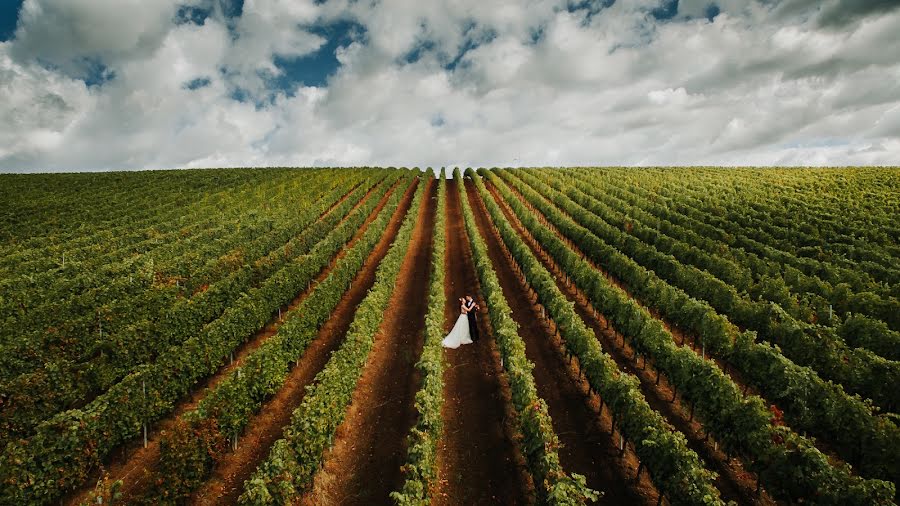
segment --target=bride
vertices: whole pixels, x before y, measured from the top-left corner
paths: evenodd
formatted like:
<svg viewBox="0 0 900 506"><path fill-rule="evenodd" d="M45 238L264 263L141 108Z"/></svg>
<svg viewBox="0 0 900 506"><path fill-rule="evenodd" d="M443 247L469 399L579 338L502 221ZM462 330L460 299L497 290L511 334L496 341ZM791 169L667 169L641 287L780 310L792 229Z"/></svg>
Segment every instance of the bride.
<svg viewBox="0 0 900 506"><path fill-rule="evenodd" d="M442 340L442 347L455 349L464 344L472 344L470 333L468 319L467 315L468 311L465 306L465 299L459 298L461 313L449 334Z"/></svg>

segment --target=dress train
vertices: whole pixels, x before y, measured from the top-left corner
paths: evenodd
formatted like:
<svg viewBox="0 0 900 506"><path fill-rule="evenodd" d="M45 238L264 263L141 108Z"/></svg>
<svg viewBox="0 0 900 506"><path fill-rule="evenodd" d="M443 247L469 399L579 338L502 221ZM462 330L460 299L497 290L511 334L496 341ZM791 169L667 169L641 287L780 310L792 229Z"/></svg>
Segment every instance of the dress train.
<svg viewBox="0 0 900 506"><path fill-rule="evenodd" d="M448 335L442 340L442 347L455 349L464 344L470 344L473 342L471 338L468 322L468 317L464 314L460 314L456 322Z"/></svg>

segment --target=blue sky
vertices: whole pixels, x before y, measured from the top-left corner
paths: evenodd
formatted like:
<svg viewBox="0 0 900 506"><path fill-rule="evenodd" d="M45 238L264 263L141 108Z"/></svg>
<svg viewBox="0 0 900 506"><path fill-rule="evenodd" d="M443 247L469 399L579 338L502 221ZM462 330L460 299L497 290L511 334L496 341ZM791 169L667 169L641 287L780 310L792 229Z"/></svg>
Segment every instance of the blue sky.
<svg viewBox="0 0 900 506"><path fill-rule="evenodd" d="M311 31L327 39L320 50L298 57L286 57L276 56L275 65L284 73L271 81L272 87L290 93L297 85L316 86L323 86L328 76L333 74L340 65L334 54L338 47L345 46L365 32L365 27L357 23L346 20L340 20L333 22L309 27ZM0 41L6 41L13 38L23 0L1 0L0 5ZM179 5L174 14L173 20L174 24L189 23L202 25L213 15L215 9L208 5ZM244 0L222 0L217 2L217 8L221 9L222 19L231 20L242 17ZM101 84L107 80L104 76L105 67L97 63L83 80L89 85ZM202 82L204 78L198 78L197 82Z"/></svg>
<svg viewBox="0 0 900 506"><path fill-rule="evenodd" d="M365 26L351 20L337 20L308 27L310 31L327 39L321 48L310 54L293 57L275 56L274 64L282 73L270 81L271 88L291 94L297 86L325 86L328 77L336 72L340 64L336 57L336 49L349 45L354 40L365 36ZM209 3L197 5L183 4L178 6L174 14L174 24L192 23L201 26L216 14L216 9L220 9L222 18L228 24L243 14L244 0L217 0L214 5ZM0 41L13 39L20 8L25 0L6 0L0 4ZM567 3L567 11L575 13L584 11L586 20L614 4L616 0L583 0ZM452 71L467 51L490 39L491 35L482 31L475 36L468 38L464 47L460 48L455 56L450 56L444 67ZM650 10L651 17L660 21L670 20L678 15L678 0L663 0L659 6ZM98 61L83 77L88 86L101 85L115 76L107 74L107 69ZM423 52L434 49L434 43L426 40L408 53L407 62L416 62ZM209 79L202 77L185 84L191 90L209 83ZM711 20L719 12L715 3L710 3L705 14ZM232 96L239 100L246 99L246 94L239 89ZM474 33L478 31L474 22L463 31Z"/></svg>
<svg viewBox="0 0 900 506"><path fill-rule="evenodd" d="M3 0L0 4L0 42L11 39L14 34L19 10L24 0Z"/></svg>
<svg viewBox="0 0 900 506"><path fill-rule="evenodd" d="M873 0L631 0L536 0L528 5L509 0L359 2L351 0L7 0L0 3L0 86L7 94L0 106L0 171L91 170L213 166L300 165L489 166L498 165L823 165L900 164L900 12L896 3Z"/></svg>

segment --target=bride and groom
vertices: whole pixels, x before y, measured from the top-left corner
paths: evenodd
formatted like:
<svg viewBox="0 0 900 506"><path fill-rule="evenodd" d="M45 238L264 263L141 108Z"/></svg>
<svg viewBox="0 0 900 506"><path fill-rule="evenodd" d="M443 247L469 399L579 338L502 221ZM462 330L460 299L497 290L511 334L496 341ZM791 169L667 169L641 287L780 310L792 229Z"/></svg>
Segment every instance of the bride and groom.
<svg viewBox="0 0 900 506"><path fill-rule="evenodd" d="M445 348L450 348L454 349L464 344L470 344L479 338L477 326L476 313L480 308L470 294L459 299L461 313L449 334L443 339L442 344Z"/></svg>

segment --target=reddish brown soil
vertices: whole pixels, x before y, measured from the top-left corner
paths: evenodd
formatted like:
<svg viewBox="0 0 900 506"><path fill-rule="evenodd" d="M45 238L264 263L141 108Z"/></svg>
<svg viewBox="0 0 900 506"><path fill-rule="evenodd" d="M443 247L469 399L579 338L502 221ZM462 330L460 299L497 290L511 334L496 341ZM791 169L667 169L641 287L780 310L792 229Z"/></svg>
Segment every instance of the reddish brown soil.
<svg viewBox="0 0 900 506"><path fill-rule="evenodd" d="M499 203L506 217L542 263L555 277L557 285L570 301L574 302L576 311L585 323L594 331L606 352L610 354L621 370L639 378L642 393L652 408L664 416L674 427L685 435L689 445L704 461L708 467L720 474L715 483L725 500L732 500L740 504L775 504L765 492L759 495L755 494L756 476L745 470L739 460L730 458L718 449L714 441L706 438L702 425L690 416L689 409L672 400L675 392L664 375L657 384L657 374L646 367L647 363L643 358L640 363L634 360L634 351L599 313L595 318L593 309L581 290L571 283L567 283L562 270L523 227L493 187L486 183L495 201ZM555 228L546 224L559 238L564 239ZM581 253L573 246L573 251Z"/></svg>
<svg viewBox="0 0 900 506"><path fill-rule="evenodd" d="M636 456L630 451L620 459L617 437L609 431L611 420L608 414L603 421L598 411L599 405L590 399L585 382L566 359L561 342L542 319L541 311L529 294L526 282L513 268L513 261L492 223L473 185L468 183L467 191L481 234L485 238L491 260L512 313L513 319L519 324L519 334L525 341L527 358L534 363L533 374L539 396L547 402L554 429L563 446L559 451L560 461L565 471L585 475L589 487L604 492L602 504L655 504L658 495L645 472L636 483L634 479L638 463Z"/></svg>
<svg viewBox="0 0 900 506"><path fill-rule="evenodd" d="M533 495L533 487L524 469L524 463L513 439L511 408L508 387L502 374L495 342L486 325L486 314L479 316L480 340L455 350L447 350L444 378L444 403L442 410L444 433L438 448L438 482L432 495L434 505L518 504L529 504ZM447 221L446 290L445 324L448 332L459 316L458 298L468 293L474 296L482 307L486 307L478 292L478 281L465 228L456 180L447 180Z"/></svg>
<svg viewBox="0 0 900 506"><path fill-rule="evenodd" d="M240 365L243 359L277 331L283 321L276 314L260 332L240 346L234 355L234 360L223 366L213 375L208 378L177 405L172 416L155 424L148 433L148 446L144 448L141 441L133 441L111 456L105 468L111 481L123 480L122 492L125 499L142 495L149 482L150 473L155 469L159 459L159 445L161 433L168 429L186 412L194 409L205 396L209 389L213 388L228 376L232 370ZM328 275L336 263L359 237L383 207L394 188L383 197L356 235L317 277L315 281L320 281ZM81 504L94 487L95 478L88 481L84 486L68 496L64 502L71 505ZM307 289L300 294L282 311L282 315L300 304L311 290ZM372 192L371 189L352 209L357 209L368 199Z"/></svg>
<svg viewBox="0 0 900 506"><path fill-rule="evenodd" d="M326 323L319 331L316 338L291 370L281 390L263 405L262 409L248 421L246 432L240 437L238 449L226 455L213 471L211 478L193 495L191 503L216 505L235 504L243 489L243 484L268 455L271 447L283 434L283 428L289 424L292 412L302 401L307 387L326 364L332 353L338 348L352 321L358 306L374 283L377 267L386 254L410 206L416 184L411 184L377 245Z"/></svg>
<svg viewBox="0 0 900 506"><path fill-rule="evenodd" d="M415 365L421 353L424 342L424 327L435 212L434 180L430 180L419 209L415 210L418 217L409 248L400 271L392 297L393 303L388 307L344 421L338 429L333 447L326 455L324 466L316 475L310 492L302 499L301 504L392 505L389 493L400 488L403 479L401 469L406 457L406 436L417 418L414 401L421 379Z"/></svg>

